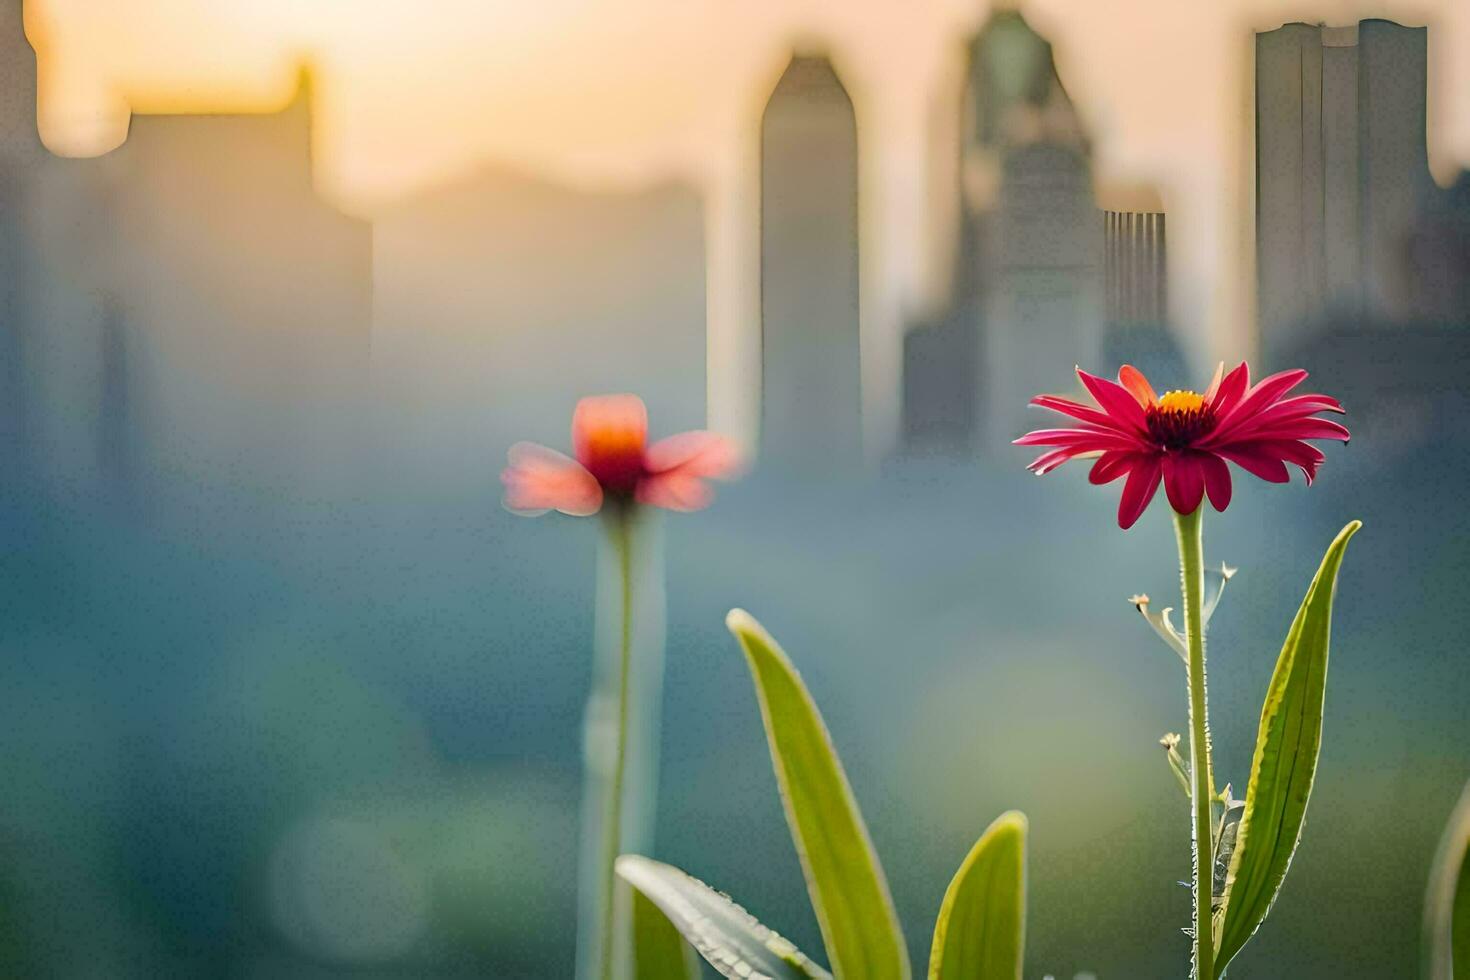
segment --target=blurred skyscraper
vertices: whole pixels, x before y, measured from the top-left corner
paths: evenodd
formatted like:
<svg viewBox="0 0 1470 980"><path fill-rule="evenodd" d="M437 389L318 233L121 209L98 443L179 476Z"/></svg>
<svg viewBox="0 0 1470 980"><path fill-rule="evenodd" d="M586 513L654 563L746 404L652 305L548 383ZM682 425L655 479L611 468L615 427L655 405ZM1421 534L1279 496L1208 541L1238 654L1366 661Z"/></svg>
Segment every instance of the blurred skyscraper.
<svg viewBox="0 0 1470 980"><path fill-rule="evenodd" d="M1192 381L1185 377L1186 367L1178 344L1168 328L1166 229L1165 215L1161 210L1131 212L1104 211L1104 288L1106 300L1106 330L1101 366L1105 369L1130 362L1158 383L1184 386Z"/></svg>
<svg viewBox="0 0 1470 980"><path fill-rule="evenodd" d="M769 98L762 121L761 180L762 459L779 465L819 472L856 467L862 460L859 293L857 133L852 103L830 61L823 56L794 55Z"/></svg>
<svg viewBox="0 0 1470 980"><path fill-rule="evenodd" d="M309 87L305 84L282 112L256 115L135 116L126 143L91 165L108 202L107 223L94 232L108 244L93 283L105 297L104 370L134 373L128 396L146 398L146 413L134 412L136 434L149 471L191 483L233 485L258 491L322 492L326 480L351 481L363 431L362 410L368 376L372 288L371 231L368 222L346 215L318 196L311 180ZM102 387L116 399L121 382L108 381Z"/></svg>
<svg viewBox="0 0 1470 980"><path fill-rule="evenodd" d="M20 320L23 310L22 282L26 274L27 234L21 215L26 189L24 176L29 160L40 147L34 135L35 73L34 58L20 31L18 0L6 0L0 12L0 465L17 478L26 475L26 411L23 337Z"/></svg>
<svg viewBox="0 0 1470 980"><path fill-rule="evenodd" d="M1258 267L1260 321L1265 350L1277 353L1345 321L1368 319L1404 324L1447 316L1463 320L1467 311L1449 309L1467 269L1454 263L1461 250L1423 246L1458 239L1464 204L1435 186L1429 171L1426 138L1427 74L1426 30L1370 19L1356 26L1335 28L1293 24L1257 36Z"/></svg>
<svg viewBox="0 0 1470 980"><path fill-rule="evenodd" d="M90 181L96 162L55 158L40 142L36 121L37 63L24 31L21 0L0 0L0 263L1 373L0 409L6 416L0 427L11 486L30 482L61 500L89 498L97 491L101 450L99 434L102 344L104 308L89 274L103 254L98 240L105 227L105 203Z"/></svg>
<svg viewBox="0 0 1470 980"><path fill-rule="evenodd" d="M1463 407L1470 393L1463 380L1470 365L1470 238L1470 181L1463 177L1449 192L1436 187L1429 171L1426 142L1427 30L1367 19L1354 27L1327 27L1293 24L1257 36L1257 255L1261 345L1269 363L1312 363L1324 383L1376 424L1392 430L1379 444L1411 447L1431 435L1430 419L1453 403Z"/></svg>
<svg viewBox="0 0 1470 980"><path fill-rule="evenodd" d="M135 117L126 144L104 158L81 160L56 158L40 144L35 124L36 60L23 32L20 3L7 0L0 30L0 201L0 290L6 453L24 455L50 492L83 499L123 499L145 478L149 496L173 488L232 487L247 493L319 492L325 479L350 480L366 374L371 306L371 236L367 223L342 214L319 198L312 187L307 89L280 114Z"/></svg>
<svg viewBox="0 0 1470 980"><path fill-rule="evenodd" d="M1054 389L1066 380L1055 365L1094 364L1102 353L1105 320L1103 224L1093 198L1088 145L1076 113L1056 73L1051 46L1016 11L995 14L970 45L962 127L959 241L949 310L935 322L916 327L905 340L904 399L905 442L911 450L973 451L1003 445L1027 427L1026 403L1032 393Z"/></svg>

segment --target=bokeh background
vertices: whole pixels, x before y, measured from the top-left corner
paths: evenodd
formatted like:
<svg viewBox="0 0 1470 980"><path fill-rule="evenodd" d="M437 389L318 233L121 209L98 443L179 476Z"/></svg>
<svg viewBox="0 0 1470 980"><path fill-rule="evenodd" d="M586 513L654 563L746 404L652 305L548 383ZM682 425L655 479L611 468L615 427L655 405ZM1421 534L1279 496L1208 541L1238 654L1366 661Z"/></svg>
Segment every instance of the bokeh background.
<svg viewBox="0 0 1470 980"><path fill-rule="evenodd" d="M512 518L497 503L504 449L519 438L565 447L572 404L583 394L634 390L648 401L655 435L709 425L742 439L756 466L708 511L663 520L666 678L654 854L717 884L811 952L821 947L783 820L745 664L721 623L730 606L747 607L784 642L823 708L884 862L918 963L948 878L979 831L1007 807L1031 817L1029 976L1177 977L1187 959L1188 811L1155 740L1185 726L1183 670L1125 602L1177 588L1171 528L1162 502L1127 534L1114 525L1115 494L1066 469L1038 484L1007 440L1034 424L1026 397L1074 388L1069 368L1139 363L1160 388L1201 386L1220 357L1312 369L1311 387L1343 397L1354 434L1309 490L1241 481L1232 509L1206 522L1207 558L1241 566L1211 627L1211 698L1219 772L1242 786L1275 652L1323 549L1346 520L1363 519L1339 586L1323 758L1308 828L1281 900L1231 976L1325 978L1411 976L1429 857L1470 768L1470 669L1464 660L1470 338L1470 11L1458 4L1067 4L677 4L379 6L2 0L0 50L0 972L11 977L571 977L583 708L593 669L595 521Z"/></svg>

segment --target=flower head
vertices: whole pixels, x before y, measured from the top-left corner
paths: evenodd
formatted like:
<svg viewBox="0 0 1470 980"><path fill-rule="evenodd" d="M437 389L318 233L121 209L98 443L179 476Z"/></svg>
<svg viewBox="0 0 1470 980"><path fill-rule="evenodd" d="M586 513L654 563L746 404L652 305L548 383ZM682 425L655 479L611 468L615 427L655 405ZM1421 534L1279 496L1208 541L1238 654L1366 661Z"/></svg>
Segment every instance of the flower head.
<svg viewBox="0 0 1470 980"><path fill-rule="evenodd" d="M606 499L645 504L682 512L705 508L714 495L704 480L731 478L740 469L739 455L730 439L705 431L689 431L647 445L647 411L640 397L625 394L583 398L576 406L571 427L575 459L535 443L519 442L508 451L508 466L502 473L507 509L532 516L555 510L574 516L597 514Z"/></svg>
<svg viewBox="0 0 1470 980"><path fill-rule="evenodd" d="M1320 394L1287 395L1308 376L1305 370L1284 371L1252 384L1245 362L1223 376L1223 364L1204 393L1171 390L1159 396L1141 372L1129 365L1122 366L1117 382L1076 371L1097 405L1089 405L1047 394L1031 399L1034 404L1079 420L1075 427L1037 430L1014 441L1019 445L1052 446L1028 467L1039 476L1076 457L1096 457L1089 477L1093 484L1105 484L1126 476L1118 517L1121 528L1132 527L1152 499L1162 479L1170 505L1181 514L1193 513L1206 495L1218 512L1227 509L1233 491L1227 461L1270 483L1288 482L1287 463L1299 467L1310 485L1325 456L1305 439L1349 439L1348 429L1317 414L1344 411L1336 399Z"/></svg>

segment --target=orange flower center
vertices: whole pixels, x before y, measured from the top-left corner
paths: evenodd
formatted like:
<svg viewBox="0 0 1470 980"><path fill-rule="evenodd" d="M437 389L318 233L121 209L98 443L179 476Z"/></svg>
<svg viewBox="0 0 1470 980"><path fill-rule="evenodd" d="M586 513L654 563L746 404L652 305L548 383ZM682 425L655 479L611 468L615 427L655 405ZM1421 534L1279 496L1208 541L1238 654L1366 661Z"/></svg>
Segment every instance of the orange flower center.
<svg viewBox="0 0 1470 980"><path fill-rule="evenodd" d="M1176 390L1166 392L1156 403L1147 407L1145 413L1150 435L1166 449L1178 449L1187 447L1213 429L1216 421L1214 411L1201 394L1191 391Z"/></svg>
<svg viewBox="0 0 1470 980"><path fill-rule="evenodd" d="M604 425L587 433L586 441L579 454L580 461L607 491L624 493L633 491L644 472L643 460L646 436L641 428L615 425Z"/></svg>

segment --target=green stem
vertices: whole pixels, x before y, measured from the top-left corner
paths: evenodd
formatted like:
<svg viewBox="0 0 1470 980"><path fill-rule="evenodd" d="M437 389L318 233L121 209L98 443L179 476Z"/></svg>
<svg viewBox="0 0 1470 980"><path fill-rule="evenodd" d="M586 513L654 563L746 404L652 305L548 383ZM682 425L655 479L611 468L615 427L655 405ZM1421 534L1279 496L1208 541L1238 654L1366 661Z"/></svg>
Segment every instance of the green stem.
<svg viewBox="0 0 1470 980"><path fill-rule="evenodd" d="M1175 514L1175 527L1179 550L1188 659L1187 668L1189 702L1193 863L1194 941L1194 975L1197 980L1214 980L1214 948L1212 930L1213 884L1213 860L1212 802L1214 795L1208 729L1204 637L1202 610L1204 585L1202 547L1202 507L1188 515Z"/></svg>
<svg viewBox="0 0 1470 980"><path fill-rule="evenodd" d="M609 531L618 560L621 583L621 630L618 675L617 714L614 756L605 809L601 878L600 968L596 973L604 980L611 980L614 974L615 926L615 885L614 864L622 845L622 817L628 734L632 648L632 539L633 506L629 504L611 509L608 517Z"/></svg>

